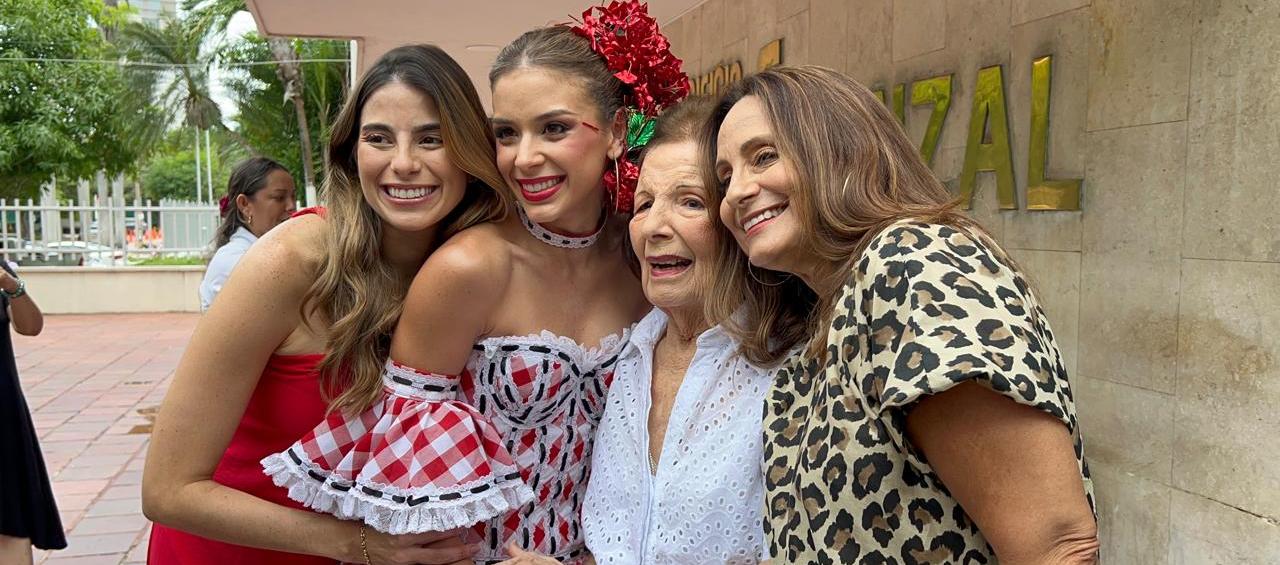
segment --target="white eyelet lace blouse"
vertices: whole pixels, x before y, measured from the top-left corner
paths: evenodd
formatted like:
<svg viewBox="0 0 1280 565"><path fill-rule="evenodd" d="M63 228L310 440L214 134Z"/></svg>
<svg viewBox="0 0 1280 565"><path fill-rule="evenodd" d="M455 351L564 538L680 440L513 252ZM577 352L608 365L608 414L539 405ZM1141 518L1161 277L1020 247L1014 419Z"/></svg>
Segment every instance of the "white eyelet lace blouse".
<svg viewBox="0 0 1280 565"><path fill-rule="evenodd" d="M599 564L754 564L768 557L763 542L762 424L764 397L770 385L770 374L736 354L738 344L718 326L704 332L674 402L656 475L650 475L648 417L650 405L654 345L667 324L667 316L655 308L634 328L631 340L620 356L592 453L592 474L583 507L583 526L587 547Z"/></svg>

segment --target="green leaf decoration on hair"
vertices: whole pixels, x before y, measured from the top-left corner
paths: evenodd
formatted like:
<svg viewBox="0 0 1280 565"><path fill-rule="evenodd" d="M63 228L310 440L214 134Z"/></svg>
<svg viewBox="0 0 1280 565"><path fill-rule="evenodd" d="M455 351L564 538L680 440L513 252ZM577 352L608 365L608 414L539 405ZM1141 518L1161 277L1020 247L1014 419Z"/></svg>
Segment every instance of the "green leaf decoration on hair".
<svg viewBox="0 0 1280 565"><path fill-rule="evenodd" d="M629 149L642 147L648 143L653 137L656 123L656 120L639 112L631 111L629 115L626 137L626 144Z"/></svg>

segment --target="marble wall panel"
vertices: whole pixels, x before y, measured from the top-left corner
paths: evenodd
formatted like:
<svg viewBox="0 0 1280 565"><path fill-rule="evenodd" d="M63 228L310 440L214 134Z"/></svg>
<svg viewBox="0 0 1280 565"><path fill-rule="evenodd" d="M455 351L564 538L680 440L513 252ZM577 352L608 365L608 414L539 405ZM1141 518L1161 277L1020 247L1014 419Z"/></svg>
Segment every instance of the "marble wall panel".
<svg viewBox="0 0 1280 565"><path fill-rule="evenodd" d="M845 0L846 29L843 35L846 43L845 70L850 76L866 85L888 81L893 71L892 46L891 36L883 31L891 28L893 0Z"/></svg>
<svg viewBox="0 0 1280 565"><path fill-rule="evenodd" d="M1168 547L1170 536L1170 509L1173 489L1162 483L1145 479L1100 465L1091 465L1097 507L1101 563L1119 565L1162 565L1168 562ZM1086 457L1089 453L1090 438L1086 437Z"/></svg>
<svg viewBox="0 0 1280 565"><path fill-rule="evenodd" d="M1090 131L1182 120L1186 120L1192 31L1192 0L1093 0L1091 8L1095 23L1092 27L1089 63L1088 127Z"/></svg>
<svg viewBox="0 0 1280 565"><path fill-rule="evenodd" d="M811 0L809 10L809 50L808 63L823 66L844 72L846 67L846 58L848 54L848 37L846 19L846 0Z"/></svg>
<svg viewBox="0 0 1280 565"><path fill-rule="evenodd" d="M1276 520L1252 515L1222 503L1191 493L1174 490L1171 499L1168 562L1172 565L1270 565L1276 563L1280 552L1280 524Z"/></svg>
<svg viewBox="0 0 1280 565"><path fill-rule="evenodd" d="M1019 25L1076 9L1090 4L1090 0L1020 0L1012 3L1012 24Z"/></svg>
<svg viewBox="0 0 1280 565"><path fill-rule="evenodd" d="M1176 364L1180 264L1177 251L1182 213L1182 192L1186 174L1183 161L1177 157L1185 150L1185 128L1181 122L1090 133L1084 200L1089 202L1083 214L1083 246L1081 326L1090 330L1081 335L1080 363L1083 375L1172 394Z"/></svg>
<svg viewBox="0 0 1280 565"><path fill-rule="evenodd" d="M1105 468L1168 485L1171 481L1172 447L1174 436L1174 395L1101 380L1082 375L1073 375L1072 386L1085 443L1086 457L1092 466Z"/></svg>
<svg viewBox="0 0 1280 565"><path fill-rule="evenodd" d="M1280 520L1280 414L1280 338L1280 264L1206 260L1184 260L1178 361L1179 365L1173 475L1174 486L1262 516Z"/></svg>
<svg viewBox="0 0 1280 565"><path fill-rule="evenodd" d="M1280 14L1280 1L1231 0L1200 3L1193 61L1189 132L1187 213L1198 220L1187 225L1183 252L1190 257L1280 262L1280 190L1276 190L1277 157L1280 153Z"/></svg>
<svg viewBox="0 0 1280 565"><path fill-rule="evenodd" d="M892 44L893 60L899 61L946 48L946 34L947 0L895 0L893 4L892 33Z"/></svg>

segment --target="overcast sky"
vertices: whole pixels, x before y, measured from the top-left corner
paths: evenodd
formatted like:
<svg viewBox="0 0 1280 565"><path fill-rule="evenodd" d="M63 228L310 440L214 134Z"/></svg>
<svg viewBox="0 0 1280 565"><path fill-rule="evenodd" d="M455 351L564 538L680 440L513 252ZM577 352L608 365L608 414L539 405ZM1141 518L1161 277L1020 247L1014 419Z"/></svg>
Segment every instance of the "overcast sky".
<svg viewBox="0 0 1280 565"><path fill-rule="evenodd" d="M239 112L234 103L229 97L225 87L221 81L224 74L221 70L215 69L211 74L211 97L218 104L224 115L228 120ZM257 33L257 27L249 11L241 11L232 17L228 26L227 36L223 41L233 41L247 33Z"/></svg>

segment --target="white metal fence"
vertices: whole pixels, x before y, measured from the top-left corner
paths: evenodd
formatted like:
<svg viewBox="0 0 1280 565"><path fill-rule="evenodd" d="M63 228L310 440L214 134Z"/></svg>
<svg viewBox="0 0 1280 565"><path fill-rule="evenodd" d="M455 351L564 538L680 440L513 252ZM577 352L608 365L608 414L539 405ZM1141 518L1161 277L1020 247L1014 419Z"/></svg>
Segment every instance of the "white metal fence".
<svg viewBox="0 0 1280 565"><path fill-rule="evenodd" d="M89 205L73 204L45 198L41 202L0 199L0 252L9 260L21 265L98 266L122 266L155 256L199 256L206 253L220 219L216 205L183 201L164 200L158 203L124 204L121 198L98 197Z"/></svg>

